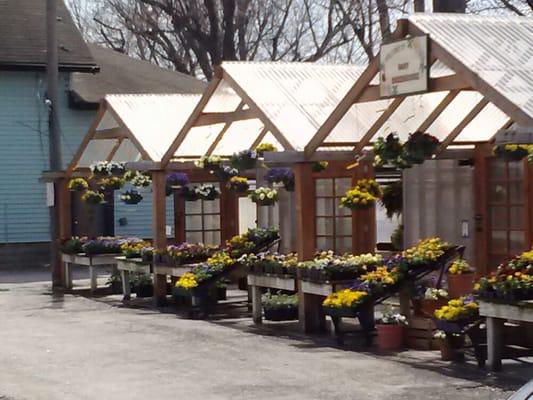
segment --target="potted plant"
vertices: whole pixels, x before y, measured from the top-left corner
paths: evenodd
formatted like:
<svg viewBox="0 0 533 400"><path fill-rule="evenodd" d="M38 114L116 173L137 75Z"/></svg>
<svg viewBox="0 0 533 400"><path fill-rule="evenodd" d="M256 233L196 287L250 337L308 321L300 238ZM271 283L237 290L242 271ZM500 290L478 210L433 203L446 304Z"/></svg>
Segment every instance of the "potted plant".
<svg viewBox="0 0 533 400"><path fill-rule="evenodd" d="M121 276L119 271L113 271L108 279L106 283L106 285L110 287L113 294L118 294L122 293L122 281Z"/></svg>
<svg viewBox="0 0 533 400"><path fill-rule="evenodd" d="M121 189L124 185L124 179L121 178L116 176L111 176L109 177L105 177L98 180L97 184L101 191L113 191Z"/></svg>
<svg viewBox="0 0 533 400"><path fill-rule="evenodd" d="M379 167L390 165L396 167L403 168L407 167L405 160L403 158L403 146L397 134L395 133L391 133L385 138L380 137L373 143L374 162L374 166Z"/></svg>
<svg viewBox="0 0 533 400"><path fill-rule="evenodd" d="M354 187L346 192L345 196L341 197L341 206L354 210L363 210L372 207L377 199L381 197L382 193L380 186L375 180L369 179L362 179L358 181Z"/></svg>
<svg viewBox="0 0 533 400"><path fill-rule="evenodd" d="M255 150L259 157L263 157L265 152L274 152L278 151L277 147L270 143L260 143L255 149Z"/></svg>
<svg viewBox="0 0 533 400"><path fill-rule="evenodd" d="M149 274L134 274L131 279L132 291L135 292L137 297L140 298L152 297L154 290L152 278Z"/></svg>
<svg viewBox="0 0 533 400"><path fill-rule="evenodd" d="M142 201L143 197L138 191L131 189L133 190L128 190L120 195L120 200L126 204L130 205L134 205L139 203Z"/></svg>
<svg viewBox="0 0 533 400"><path fill-rule="evenodd" d="M493 150L495 155L500 158L504 159L508 161L520 161L529 155L533 153L533 145L519 144L507 144L495 146Z"/></svg>
<svg viewBox="0 0 533 400"><path fill-rule="evenodd" d="M403 347L404 337L404 325L407 325L407 320L405 316L394 312L390 306L386 306L382 314L381 318L376 325L378 346L381 351L392 351L399 350Z"/></svg>
<svg viewBox="0 0 533 400"><path fill-rule="evenodd" d="M141 249L140 254L142 261L146 263L150 263L153 262L154 258L154 248L150 246L146 246Z"/></svg>
<svg viewBox="0 0 533 400"><path fill-rule="evenodd" d="M226 182L232 178L233 177L235 177L239 175L239 170L231 166L227 165L221 165L219 168L210 172L212 173L217 177L220 182Z"/></svg>
<svg viewBox="0 0 533 400"><path fill-rule="evenodd" d="M315 161L317 162L313 162L311 166L312 171L316 173L319 173L323 171L328 167L329 163L326 161Z"/></svg>
<svg viewBox="0 0 533 400"><path fill-rule="evenodd" d="M278 200L278 193L276 189L272 189L267 187L260 187L251 192L248 197L252 200L251 201L260 206L270 206L275 204Z"/></svg>
<svg viewBox="0 0 533 400"><path fill-rule="evenodd" d="M199 199L206 201L212 201L216 199L220 196L220 192L218 190L214 185L210 184L200 185L202 186L195 188L195 190Z"/></svg>
<svg viewBox="0 0 533 400"><path fill-rule="evenodd" d="M238 193L244 193L249 189L249 185L248 180L246 177L236 176L232 176L229 180L227 184L228 189L232 190Z"/></svg>
<svg viewBox="0 0 533 400"><path fill-rule="evenodd" d="M262 304L264 312L264 316L266 320L277 321L295 320L298 319L298 299L297 295L280 294L280 293L274 295L269 292L262 296Z"/></svg>
<svg viewBox="0 0 533 400"><path fill-rule="evenodd" d="M413 306L415 315L427 317L432 317L437 309L445 305L448 300L448 293L445 289L433 287L435 283L422 282L422 283L415 285L415 292L412 299Z"/></svg>
<svg viewBox="0 0 533 400"><path fill-rule="evenodd" d="M151 186L151 177L149 173L145 172L134 171L128 170L130 171L126 171L123 178L125 182L129 182L133 186L139 188L143 188Z"/></svg>
<svg viewBox="0 0 533 400"><path fill-rule="evenodd" d="M63 253L68 254L79 254L83 252L83 244L89 239L86 237L72 237L72 238L65 240L62 245L61 250Z"/></svg>
<svg viewBox="0 0 533 400"><path fill-rule="evenodd" d="M105 197L103 193L98 192L90 190L87 190L82 196L82 200L91 205L99 205L105 203Z"/></svg>
<svg viewBox="0 0 533 400"><path fill-rule="evenodd" d="M89 187L88 182L83 178L72 178L74 179L70 179L68 185L68 189L71 191L81 192L85 192Z"/></svg>
<svg viewBox="0 0 533 400"><path fill-rule="evenodd" d="M219 301L223 301L227 300L227 281L225 280L221 280L217 282L215 286L216 294L216 300Z"/></svg>
<svg viewBox="0 0 533 400"><path fill-rule="evenodd" d="M408 163L417 164L422 164L425 160L430 158L437 149L439 145L439 140L435 137L429 134L417 131L411 134L404 145L404 158Z"/></svg>
<svg viewBox="0 0 533 400"><path fill-rule="evenodd" d="M129 259L136 258L140 258L142 253L143 249L148 247L152 245L148 242L142 241L141 242L131 243L124 243L121 247L122 254L123 254L125 258Z"/></svg>
<svg viewBox="0 0 533 400"><path fill-rule="evenodd" d="M233 154L230 159L230 165L240 171L243 171L255 168L257 163L258 155L256 151L252 150L243 150L243 151Z"/></svg>
<svg viewBox="0 0 533 400"><path fill-rule="evenodd" d="M222 158L219 156L203 156L198 160L194 162L196 167L209 171L214 171L218 169L222 166Z"/></svg>
<svg viewBox="0 0 533 400"><path fill-rule="evenodd" d="M183 172L175 172L168 175L167 176L166 181L166 185L171 187L173 188L177 188L179 189L185 186L189 183L189 179L187 174Z"/></svg>
<svg viewBox="0 0 533 400"><path fill-rule="evenodd" d="M386 214L388 218L393 218L395 215L400 216L402 212L403 204L403 187L401 181L396 181L391 183L384 186L383 190L383 194L380 200L381 204L386 208Z"/></svg>
<svg viewBox="0 0 533 400"><path fill-rule="evenodd" d="M465 338L463 334L453 333L447 333L441 330L437 330L434 335L434 338L438 341L439 347L441 354L441 359L444 361L459 361L463 359L464 355L461 350L464 345L464 340Z"/></svg>
<svg viewBox="0 0 533 400"><path fill-rule="evenodd" d="M449 267L447 276L448 282L448 291L451 298L457 298L472 293L474 285L474 271L465 259L457 259Z"/></svg>
<svg viewBox="0 0 533 400"><path fill-rule="evenodd" d="M291 168L283 168L279 167L277 168L272 168L268 170L264 177L266 181L272 184L279 184L283 186L287 191L293 191L295 182L294 179L294 174Z"/></svg>

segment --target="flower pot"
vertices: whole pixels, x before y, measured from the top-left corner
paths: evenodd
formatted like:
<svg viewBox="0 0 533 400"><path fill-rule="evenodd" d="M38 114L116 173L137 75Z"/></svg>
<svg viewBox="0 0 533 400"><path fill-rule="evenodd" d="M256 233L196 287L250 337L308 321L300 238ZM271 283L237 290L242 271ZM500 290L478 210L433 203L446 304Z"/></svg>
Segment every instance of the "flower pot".
<svg viewBox="0 0 533 400"><path fill-rule="evenodd" d="M440 344L441 358L444 361L460 361L464 359L464 354L462 351L464 344L464 335L456 335L448 334L446 338L439 340Z"/></svg>
<svg viewBox="0 0 533 400"><path fill-rule="evenodd" d="M474 284L474 273L469 273L465 274L447 274L448 282L448 290L450 298L458 298L465 295L472 293Z"/></svg>
<svg viewBox="0 0 533 400"><path fill-rule="evenodd" d="M413 305L414 311L417 316L429 317L433 317L436 310L446 305L449 300L442 298L436 300L432 299L413 299Z"/></svg>
<svg viewBox="0 0 533 400"><path fill-rule="evenodd" d="M217 287L216 290L216 296L218 301L228 300L227 299L227 287L223 286L225 287Z"/></svg>
<svg viewBox="0 0 533 400"><path fill-rule="evenodd" d="M403 333L404 333L403 325L390 325L376 324L378 346L380 350L387 351L391 351L400 350L403 346L404 337Z"/></svg>
<svg viewBox="0 0 533 400"><path fill-rule="evenodd" d="M148 284L150 285L139 285L135 287L135 292L137 297L140 298L152 297L153 296L154 288L152 284Z"/></svg>

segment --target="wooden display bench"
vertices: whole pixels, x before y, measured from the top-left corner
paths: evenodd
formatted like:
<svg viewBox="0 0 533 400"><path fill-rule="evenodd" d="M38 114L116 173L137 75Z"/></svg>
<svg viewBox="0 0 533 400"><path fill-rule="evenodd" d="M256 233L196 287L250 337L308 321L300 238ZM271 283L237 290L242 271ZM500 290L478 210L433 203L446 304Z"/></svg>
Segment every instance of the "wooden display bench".
<svg viewBox="0 0 533 400"><path fill-rule="evenodd" d="M354 283L354 280L342 281L335 281L317 282L300 279L298 280L299 314L299 319L301 328L304 332L309 333L326 332L326 319L323 311L322 304L326 297L336 291L351 287Z"/></svg>
<svg viewBox="0 0 533 400"><path fill-rule="evenodd" d="M255 324L262 324L262 304L261 299L262 293L261 289L265 288L290 291L297 291L297 281L295 277L290 275L281 275L259 274L250 273L247 277L247 282L252 294L252 308L253 320Z"/></svg>
<svg viewBox="0 0 533 400"><path fill-rule="evenodd" d="M513 347L509 348L504 345L504 322L509 321L518 322L533 326L533 300L517 302L516 304L512 304L492 302L481 300L479 303L479 311L481 316L486 317L487 335L487 363L490 369L496 371L501 369L501 363L502 359L508 357L529 356L533 355L533 347L517 349Z"/></svg>
<svg viewBox="0 0 533 400"><path fill-rule="evenodd" d="M153 266L154 283L158 278L163 279L166 283L168 277L170 277L172 285L184 274L192 271L192 269L201 264L186 264L178 266L171 266L161 263L154 263ZM162 306L167 305L167 297L165 289L165 295L163 296L157 294L155 291L154 294L157 306Z"/></svg>
<svg viewBox="0 0 533 400"><path fill-rule="evenodd" d="M83 254L68 254L62 253L61 255L64 272L64 285L65 289L71 290L73 287L72 271L71 266L73 264L88 267L90 278L90 288L92 294L97 290L97 269L103 267L112 266L116 268L117 263L115 258L121 255L119 254L107 254L90 256Z"/></svg>
<svg viewBox="0 0 533 400"><path fill-rule="evenodd" d="M124 300L131 300L131 288L129 283L130 273L139 274L151 274L151 265L140 258L128 258L121 256L116 258L117 268L121 275L123 295Z"/></svg>

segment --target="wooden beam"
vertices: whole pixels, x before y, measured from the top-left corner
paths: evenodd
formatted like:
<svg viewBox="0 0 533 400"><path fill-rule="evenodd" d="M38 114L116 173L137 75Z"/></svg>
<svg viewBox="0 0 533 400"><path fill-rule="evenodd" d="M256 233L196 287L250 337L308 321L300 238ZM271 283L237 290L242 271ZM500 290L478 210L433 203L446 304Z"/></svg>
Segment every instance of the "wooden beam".
<svg viewBox="0 0 533 400"><path fill-rule="evenodd" d="M285 150L294 150L294 148L290 142L286 138L278 128L263 111L244 90L227 72L223 71L223 79L226 80L233 90L247 103L251 110L253 110L258 118L261 119L264 125L276 138L280 144L284 147Z"/></svg>
<svg viewBox="0 0 533 400"><path fill-rule="evenodd" d="M190 131L194 126L198 118L218 87L221 80L220 72L217 72L212 80L209 84L201 98L196 106L170 146L162 158L161 161L162 168L166 168L167 165L187 136Z"/></svg>
<svg viewBox="0 0 533 400"><path fill-rule="evenodd" d="M375 57L354 84L345 97L341 100L337 106L318 130L305 147L304 151L307 158L310 159L320 145L349 110L355 102L357 102L360 96L378 72L379 70L379 62L378 57Z"/></svg>
<svg viewBox="0 0 533 400"><path fill-rule="evenodd" d="M108 109L113 116L116 121L124 131L125 138L128 138L137 149L141 155L142 158L146 160L152 160L149 154L139 141L137 139L130 129L127 124L117 112L110 106Z"/></svg>
<svg viewBox="0 0 533 400"><path fill-rule="evenodd" d="M268 132L268 128L267 127L263 127L263 128L257 137L254 141L251 146L251 149L255 149L262 141L264 139Z"/></svg>
<svg viewBox="0 0 533 400"><path fill-rule="evenodd" d="M248 120L253 119L257 119L257 114L250 109L244 109L240 109L232 112L219 112L201 113L195 123L194 127L213 125L223 123L228 124L238 121Z"/></svg>
<svg viewBox="0 0 533 400"><path fill-rule="evenodd" d="M166 175L165 171L154 171L152 174L152 225L153 245L155 250L165 250L167 245L166 230L166 187ZM166 295L167 291L166 286L166 275L162 275L154 274L154 299L157 306L165 305L166 301Z"/></svg>
<svg viewBox="0 0 533 400"><path fill-rule="evenodd" d="M206 153L206 155L210 156L214 151L224 136L224 135L231 126L233 122L226 122L224 126L219 133L213 142L210 146ZM237 107L235 111L235 112L240 111L242 110L245 105L245 104L242 100Z"/></svg>
<svg viewBox="0 0 533 400"><path fill-rule="evenodd" d="M406 97L395 97L389 105L388 107L379 117L363 136L353 150L355 153L359 153L370 141L372 138L379 130L389 119L391 116L401 104Z"/></svg>
<svg viewBox="0 0 533 400"><path fill-rule="evenodd" d="M106 159L107 162L109 162L113 160L113 158L117 152L120 147L122 143L124 138L119 138L116 142L115 144L108 155L108 156Z"/></svg>
<svg viewBox="0 0 533 400"><path fill-rule="evenodd" d="M120 139L124 138L128 136L121 127L117 127L113 128L100 130L95 131L93 138L94 139L102 140L111 139Z"/></svg>
<svg viewBox="0 0 533 400"><path fill-rule="evenodd" d="M436 150L435 154L439 154L451 144L455 139L465 128L485 107L489 102L486 98L482 98L474 107L463 119L450 133L442 142Z"/></svg>
<svg viewBox="0 0 533 400"><path fill-rule="evenodd" d="M345 141L347 142L325 142L321 143L319 147L321 148L334 147L352 147L357 145L359 143L357 142L351 142Z"/></svg>
<svg viewBox="0 0 533 400"><path fill-rule="evenodd" d="M428 92L468 90L474 90L457 75L450 75L452 76L447 76L429 79ZM380 96L379 85L368 85L366 88L356 102L356 103L376 101L386 99Z"/></svg>
<svg viewBox="0 0 533 400"><path fill-rule="evenodd" d="M98 111L81 143L68 166L66 172L66 177L70 176L76 167L83 154L87 147L89 143L92 139L97 128L104 116L107 110L107 106L106 101L102 100L99 107Z"/></svg>
<svg viewBox="0 0 533 400"><path fill-rule="evenodd" d="M459 93L459 90L451 90L444 98L435 108L423 122L418 127L417 131L421 132L425 132L441 114L452 101L456 98Z"/></svg>
<svg viewBox="0 0 533 400"><path fill-rule="evenodd" d="M461 61L430 37L430 45L432 54L454 71L471 87L479 92L491 102L499 108L517 123L524 126L533 125L533 117L532 117L508 98L502 94ZM414 35L426 34L409 21L408 23L408 30L409 34Z"/></svg>

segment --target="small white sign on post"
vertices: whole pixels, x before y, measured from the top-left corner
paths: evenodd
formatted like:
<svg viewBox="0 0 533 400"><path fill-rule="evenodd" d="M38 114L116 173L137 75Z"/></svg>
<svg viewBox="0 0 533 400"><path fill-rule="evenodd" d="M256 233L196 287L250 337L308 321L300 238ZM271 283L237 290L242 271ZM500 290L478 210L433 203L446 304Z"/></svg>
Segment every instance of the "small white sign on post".
<svg viewBox="0 0 533 400"><path fill-rule="evenodd" d="M46 185L46 201L47 207L53 207L55 204L55 200L54 183L52 182L47 182Z"/></svg>
<svg viewBox="0 0 533 400"><path fill-rule="evenodd" d="M428 90L429 69L428 68L428 36L418 36L382 45L380 52L380 97L387 97L424 92Z"/></svg>

